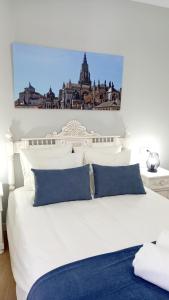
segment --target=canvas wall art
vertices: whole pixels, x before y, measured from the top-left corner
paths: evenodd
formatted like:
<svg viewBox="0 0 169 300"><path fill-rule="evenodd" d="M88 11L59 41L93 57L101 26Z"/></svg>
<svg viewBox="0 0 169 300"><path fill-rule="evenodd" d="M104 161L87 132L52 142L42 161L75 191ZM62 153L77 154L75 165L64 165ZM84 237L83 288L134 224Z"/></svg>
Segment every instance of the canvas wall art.
<svg viewBox="0 0 169 300"><path fill-rule="evenodd" d="M12 44L13 67L14 89L14 104L16 108L56 109L69 109L92 110L120 110L121 104L122 88L123 56L69 50L16 43Z"/></svg>

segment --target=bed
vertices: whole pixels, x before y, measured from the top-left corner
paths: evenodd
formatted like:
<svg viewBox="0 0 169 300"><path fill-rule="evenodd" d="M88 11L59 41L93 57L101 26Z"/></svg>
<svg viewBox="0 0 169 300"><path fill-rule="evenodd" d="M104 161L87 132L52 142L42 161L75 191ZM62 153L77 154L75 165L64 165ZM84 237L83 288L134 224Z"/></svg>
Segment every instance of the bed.
<svg viewBox="0 0 169 300"><path fill-rule="evenodd" d="M125 147L127 142L126 138L100 136L92 132L88 133L84 127L76 121L72 121L62 129L61 135L56 133L49 135L44 139L27 139L14 143L11 137L8 145L10 154L9 165L9 180L11 192L9 197L7 219L7 227L10 253L12 269L16 283L17 300L26 300L28 294L32 286L36 280L46 273L58 267L90 257L120 250L126 248L131 247L155 240L161 231L165 228L169 229L169 203L167 199L147 189L146 190L146 195L123 195L93 199L90 201L84 201L64 202L51 205L43 206L37 208L32 206L35 192L26 187L15 188L13 159L14 153L18 153L22 147L40 147L44 145L54 147L58 143L72 143L77 146L93 143L110 143L118 139Z"/></svg>

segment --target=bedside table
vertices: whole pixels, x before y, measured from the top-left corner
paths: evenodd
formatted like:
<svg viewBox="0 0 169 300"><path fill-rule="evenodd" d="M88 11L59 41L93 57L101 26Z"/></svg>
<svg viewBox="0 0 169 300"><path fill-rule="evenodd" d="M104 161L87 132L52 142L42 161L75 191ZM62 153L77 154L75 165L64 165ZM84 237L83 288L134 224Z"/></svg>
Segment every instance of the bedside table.
<svg viewBox="0 0 169 300"><path fill-rule="evenodd" d="M3 253L4 249L3 232L2 229L2 200L3 192L2 183L0 183L0 254Z"/></svg>
<svg viewBox="0 0 169 300"><path fill-rule="evenodd" d="M145 186L160 194L165 197L169 199L169 171L165 169L159 167L156 173L150 172L148 172L146 168L141 168L140 170L142 179Z"/></svg>

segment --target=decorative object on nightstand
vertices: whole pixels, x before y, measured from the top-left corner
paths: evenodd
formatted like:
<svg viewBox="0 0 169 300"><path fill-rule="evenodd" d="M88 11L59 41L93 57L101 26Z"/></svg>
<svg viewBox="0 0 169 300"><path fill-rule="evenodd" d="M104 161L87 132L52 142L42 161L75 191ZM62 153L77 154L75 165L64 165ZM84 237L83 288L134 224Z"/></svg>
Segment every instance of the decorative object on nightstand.
<svg viewBox="0 0 169 300"><path fill-rule="evenodd" d="M3 191L2 184L0 181L0 254L3 253L4 249L3 233L2 228L2 201Z"/></svg>
<svg viewBox="0 0 169 300"><path fill-rule="evenodd" d="M157 171L158 166L159 168L160 163L159 154L156 152L152 152L149 150L146 151L149 152L148 158L146 163L147 165L148 172L151 172L156 173Z"/></svg>
<svg viewBox="0 0 169 300"><path fill-rule="evenodd" d="M141 168L141 174L144 185L149 188L165 197L169 199L169 171L165 169L161 168L158 168L158 172L150 172L145 168Z"/></svg>

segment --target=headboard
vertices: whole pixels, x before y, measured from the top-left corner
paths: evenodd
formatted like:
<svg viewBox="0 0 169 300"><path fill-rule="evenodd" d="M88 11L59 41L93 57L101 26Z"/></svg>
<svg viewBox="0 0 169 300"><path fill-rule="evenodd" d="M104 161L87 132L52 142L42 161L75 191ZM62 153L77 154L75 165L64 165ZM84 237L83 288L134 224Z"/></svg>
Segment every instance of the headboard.
<svg viewBox="0 0 169 300"><path fill-rule="evenodd" d="M8 167L8 182L10 191L15 189L14 156L15 154L20 152L21 149L26 149L30 148L32 149L57 147L58 144L72 144L72 146L79 146L90 145L93 143L112 143L116 142L122 145L122 149L127 147L127 136L123 137L117 136L103 136L93 131L87 131L86 127L82 125L78 120L72 120L63 127L59 133L56 131L49 133L44 137L32 138L24 138L18 141L14 141L13 136L10 129L6 135L7 139Z"/></svg>

